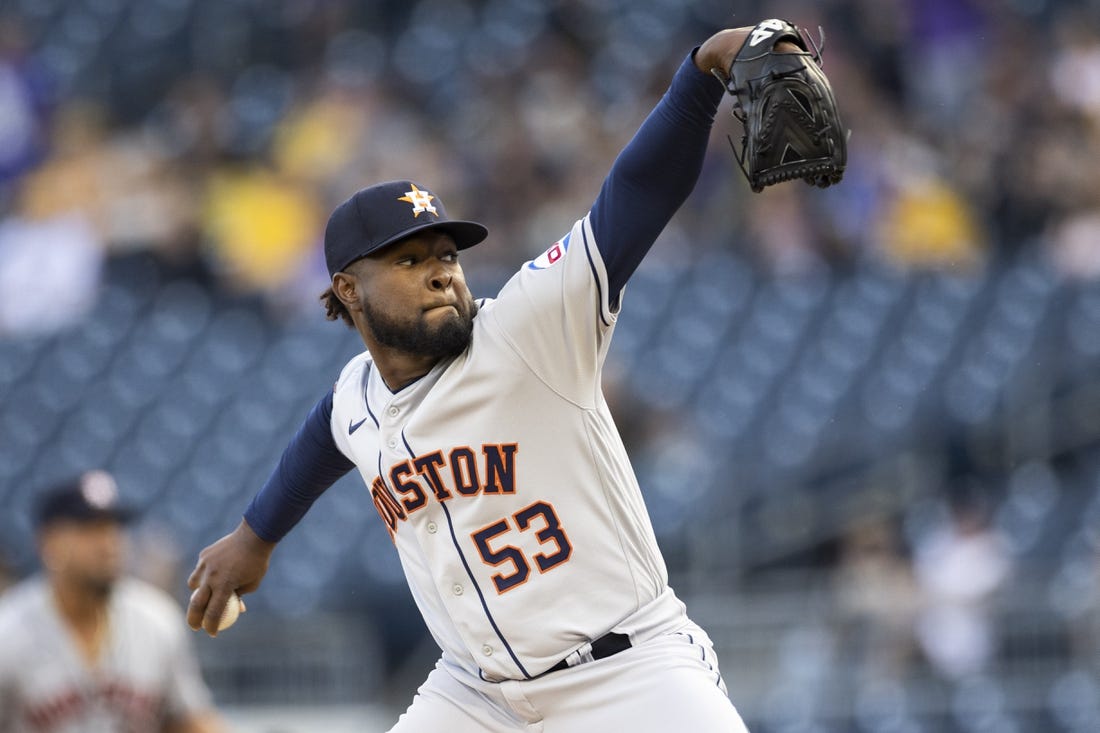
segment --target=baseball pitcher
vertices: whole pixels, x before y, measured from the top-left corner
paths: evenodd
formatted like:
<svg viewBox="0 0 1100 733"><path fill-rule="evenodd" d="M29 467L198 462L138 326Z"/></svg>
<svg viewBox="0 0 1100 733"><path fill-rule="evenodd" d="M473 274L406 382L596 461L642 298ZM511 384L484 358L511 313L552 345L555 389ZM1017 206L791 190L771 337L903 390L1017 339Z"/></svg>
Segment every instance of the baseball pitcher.
<svg viewBox="0 0 1100 733"><path fill-rule="evenodd" d="M332 482L356 468L399 554L413 596L443 654L394 730L399 733L627 730L653 732L727 733L746 730L727 694L710 639L690 618L671 588L636 479L601 391L601 372L630 275L697 181L715 112L725 92L735 95L751 152L741 156L754 187L800 178L822 186L839 180L844 148L834 117L816 108L823 96L818 54L793 25L772 19L754 27L719 32L684 60L665 95L615 162L592 208L540 256L523 264L494 299L474 300L464 280L458 254L487 237L485 226L450 218L437 192L417 181L389 181L361 190L333 211L325 233L325 255L333 283L322 297L330 319L341 319L356 330L368 349L350 362L313 409L235 531L203 550L188 583L193 591L187 621L213 635L229 594L257 589L277 544Z"/></svg>

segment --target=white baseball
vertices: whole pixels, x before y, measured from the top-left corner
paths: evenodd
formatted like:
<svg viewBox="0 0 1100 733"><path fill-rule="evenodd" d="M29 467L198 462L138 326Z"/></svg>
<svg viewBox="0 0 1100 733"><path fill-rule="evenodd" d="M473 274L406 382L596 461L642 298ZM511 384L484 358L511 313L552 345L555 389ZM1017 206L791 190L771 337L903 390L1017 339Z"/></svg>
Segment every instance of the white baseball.
<svg viewBox="0 0 1100 733"><path fill-rule="evenodd" d="M224 630L232 626L237 620L243 608L243 604L239 596L234 592L227 601L218 624L218 631Z"/></svg>

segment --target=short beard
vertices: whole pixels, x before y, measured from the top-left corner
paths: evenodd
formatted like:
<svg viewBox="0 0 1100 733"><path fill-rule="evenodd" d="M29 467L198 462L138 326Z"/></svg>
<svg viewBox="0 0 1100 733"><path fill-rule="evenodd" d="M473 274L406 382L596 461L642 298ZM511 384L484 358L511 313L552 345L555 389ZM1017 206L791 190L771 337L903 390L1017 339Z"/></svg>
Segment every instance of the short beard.
<svg viewBox="0 0 1100 733"><path fill-rule="evenodd" d="M422 313L413 323L403 323L383 315L377 311L364 299L362 306L368 329L375 340L382 345L412 355L443 359L457 356L468 347L472 339L473 321L477 311L477 304L471 300L467 311L457 310L457 317L446 319L432 330Z"/></svg>
<svg viewBox="0 0 1100 733"><path fill-rule="evenodd" d="M100 600L105 600L110 597L116 584L117 578L98 578L86 578L84 582L84 590L90 595Z"/></svg>

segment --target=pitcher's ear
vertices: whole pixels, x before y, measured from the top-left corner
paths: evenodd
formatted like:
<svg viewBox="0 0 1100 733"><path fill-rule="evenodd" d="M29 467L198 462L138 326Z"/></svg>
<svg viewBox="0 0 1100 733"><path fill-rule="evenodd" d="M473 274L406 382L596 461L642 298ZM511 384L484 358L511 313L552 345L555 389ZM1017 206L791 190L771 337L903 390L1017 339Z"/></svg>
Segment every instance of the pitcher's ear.
<svg viewBox="0 0 1100 733"><path fill-rule="evenodd" d="M332 290L336 297L350 310L354 309L359 311L359 286L356 278L348 273L342 271L337 273L333 276L332 285Z"/></svg>

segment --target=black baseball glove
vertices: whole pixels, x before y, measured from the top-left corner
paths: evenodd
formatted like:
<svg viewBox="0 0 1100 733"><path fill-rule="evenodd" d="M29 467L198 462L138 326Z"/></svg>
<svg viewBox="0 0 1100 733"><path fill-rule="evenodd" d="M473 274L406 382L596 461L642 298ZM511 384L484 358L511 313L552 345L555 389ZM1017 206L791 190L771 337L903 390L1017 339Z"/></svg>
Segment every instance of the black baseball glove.
<svg viewBox="0 0 1100 733"><path fill-rule="evenodd" d="M845 168L847 133L842 127L831 86L821 69L821 51L824 35L818 44L804 34L803 30L784 20L770 19L761 22L753 29L727 71L712 69L735 100L733 113L744 125L741 152L730 142L753 191L759 192L769 185L800 178L813 185L824 187L840 182ZM781 52L773 50L779 41L790 41L802 49L797 52Z"/></svg>

